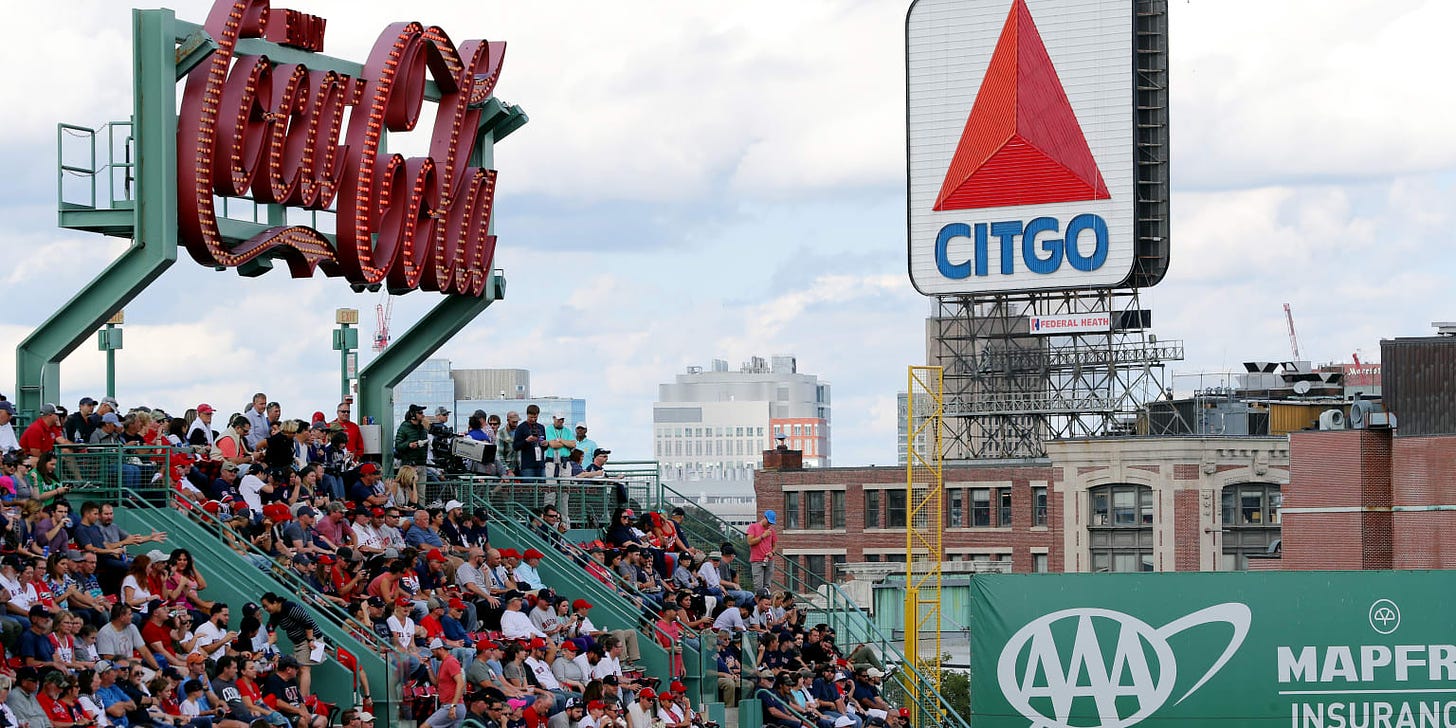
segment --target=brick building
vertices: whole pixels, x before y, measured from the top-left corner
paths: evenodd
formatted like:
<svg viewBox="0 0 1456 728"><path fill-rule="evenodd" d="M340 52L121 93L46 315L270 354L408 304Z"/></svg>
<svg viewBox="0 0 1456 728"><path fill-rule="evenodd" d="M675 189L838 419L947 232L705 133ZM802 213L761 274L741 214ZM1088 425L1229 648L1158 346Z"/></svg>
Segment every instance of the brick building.
<svg viewBox="0 0 1456 728"><path fill-rule="evenodd" d="M1245 569L1251 557L1264 556L1279 537L1280 488L1288 479L1288 441L1279 437L1145 437L1068 440L1049 444L1048 459L948 465L944 470L946 524L943 543L947 561L1008 562L1012 571L1168 571ZM755 481L759 509L779 512L780 545L786 571L802 569L833 579L835 563L904 561L906 504L904 468L859 467L761 471Z"/></svg>

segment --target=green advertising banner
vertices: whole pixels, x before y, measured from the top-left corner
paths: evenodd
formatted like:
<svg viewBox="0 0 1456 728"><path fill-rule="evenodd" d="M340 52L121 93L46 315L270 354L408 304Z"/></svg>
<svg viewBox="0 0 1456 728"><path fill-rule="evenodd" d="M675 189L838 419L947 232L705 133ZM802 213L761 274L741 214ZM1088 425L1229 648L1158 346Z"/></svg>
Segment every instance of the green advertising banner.
<svg viewBox="0 0 1456 728"><path fill-rule="evenodd" d="M1132 726L1288 726L1292 728L1456 728L1456 571L1368 571L1364 572L1230 572L1224 573L975 575L972 587L972 728L1126 728Z"/></svg>

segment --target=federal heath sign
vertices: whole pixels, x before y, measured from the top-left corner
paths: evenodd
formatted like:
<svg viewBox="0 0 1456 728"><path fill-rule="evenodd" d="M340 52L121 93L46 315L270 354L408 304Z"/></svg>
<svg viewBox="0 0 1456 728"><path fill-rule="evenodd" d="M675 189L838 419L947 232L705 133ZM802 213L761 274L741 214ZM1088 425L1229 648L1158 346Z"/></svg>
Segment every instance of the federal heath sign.
<svg viewBox="0 0 1456 728"><path fill-rule="evenodd" d="M1456 593L1456 573L1429 572L1338 572L1049 575L978 575L973 583L972 642L972 725L1044 728L1129 728L1133 726L1287 726L1298 728L1456 728L1456 621L1449 617L1449 596Z"/></svg>

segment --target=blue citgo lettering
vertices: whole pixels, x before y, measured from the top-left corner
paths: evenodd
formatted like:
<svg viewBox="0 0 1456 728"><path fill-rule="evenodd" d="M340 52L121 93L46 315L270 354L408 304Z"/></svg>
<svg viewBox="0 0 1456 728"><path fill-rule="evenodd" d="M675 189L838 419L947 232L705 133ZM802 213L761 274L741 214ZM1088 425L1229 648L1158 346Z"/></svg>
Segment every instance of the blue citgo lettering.
<svg viewBox="0 0 1456 728"><path fill-rule="evenodd" d="M1015 238L1022 233L1023 225L1020 220L1011 221L993 222L990 226L990 234L1000 238L1001 270L1002 275L1010 275L1014 273L1014 262Z"/></svg>
<svg viewBox="0 0 1456 728"><path fill-rule="evenodd" d="M948 254L948 247L950 240L959 237L969 237L972 229L964 223L951 223L942 228L936 239L935 256L937 267L942 276L952 279L963 279L969 277L972 269L970 261L954 264L949 261ZM977 248L978 261L984 258L984 246ZM983 261L977 265L978 271L985 266ZM977 225L978 232L984 225Z"/></svg>
<svg viewBox="0 0 1456 728"><path fill-rule="evenodd" d="M986 223L977 223L975 226L975 246L974 250L975 260L975 272L977 276L984 276L988 275L987 253L988 241L988 227Z"/></svg>
<svg viewBox="0 0 1456 728"><path fill-rule="evenodd" d="M1084 272L1096 270L1103 265L1108 254L1108 231L1106 223L1101 217L1088 213L1084 213L1073 218L1066 227L1064 248L1067 261L1076 269ZM1092 230L1095 240L1095 248L1090 256L1085 257L1080 253L1079 236L1085 230Z"/></svg>
<svg viewBox="0 0 1456 728"><path fill-rule="evenodd" d="M1036 236L1044 232L1058 232L1060 223L1053 217L1039 217L1032 220L1027 224L1023 233L1023 259L1029 271L1040 274L1047 274L1055 272L1061 264L1063 255L1063 242L1060 238L1048 237L1040 241L1041 247L1048 255L1045 259L1038 256Z"/></svg>

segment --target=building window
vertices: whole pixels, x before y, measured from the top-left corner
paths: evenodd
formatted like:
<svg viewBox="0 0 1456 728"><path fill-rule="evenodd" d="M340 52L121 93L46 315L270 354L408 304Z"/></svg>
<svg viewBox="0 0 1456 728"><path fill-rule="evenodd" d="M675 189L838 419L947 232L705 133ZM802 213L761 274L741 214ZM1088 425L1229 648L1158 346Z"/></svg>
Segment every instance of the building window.
<svg viewBox="0 0 1456 728"><path fill-rule="evenodd" d="M806 583L811 586L816 586L826 579L825 572L825 557L822 555L805 555L805 561Z"/></svg>
<svg viewBox="0 0 1456 728"><path fill-rule="evenodd" d="M1003 527L1008 527L1012 526L1012 496L1010 488L1001 488L997 490L998 516L997 525Z"/></svg>
<svg viewBox="0 0 1456 728"><path fill-rule="evenodd" d="M1032 487L1033 526L1048 526L1047 500L1048 496L1047 491L1047 487L1044 486Z"/></svg>
<svg viewBox="0 0 1456 728"><path fill-rule="evenodd" d="M1222 491L1223 543L1221 569L1226 570L1246 570L1250 556L1256 558L1269 554L1270 547L1280 539L1280 508L1282 504L1282 494L1278 485L1245 483L1226 486Z"/></svg>
<svg viewBox="0 0 1456 728"><path fill-rule="evenodd" d="M1124 572L1153 571L1152 541L1153 537L1152 491L1150 487L1130 484L1116 484L1089 489L1091 519L1088 526L1092 571L1097 572Z"/></svg>
<svg viewBox="0 0 1456 728"><path fill-rule="evenodd" d="M881 561L881 556L878 554L868 553L864 555L864 561L867 563L877 563Z"/></svg>
<svg viewBox="0 0 1456 728"><path fill-rule="evenodd" d="M825 529L825 491L808 491L806 495L806 527L810 529Z"/></svg>
<svg viewBox="0 0 1456 728"><path fill-rule="evenodd" d="M800 492L785 492L784 509L784 527L786 530L797 529L800 527Z"/></svg>
<svg viewBox="0 0 1456 728"><path fill-rule="evenodd" d="M880 522L881 494L879 490L874 490L866 489L864 492L864 504L865 502L864 515L865 520L864 527L867 529L880 527Z"/></svg>
<svg viewBox="0 0 1456 728"><path fill-rule="evenodd" d="M1032 556L1032 569L1034 573L1047 573L1049 569L1049 555L1045 553L1034 553Z"/></svg>
<svg viewBox="0 0 1456 728"><path fill-rule="evenodd" d="M971 527L991 527L991 489L978 488L970 490L971 516Z"/></svg>
<svg viewBox="0 0 1456 728"><path fill-rule="evenodd" d="M952 528L962 527L963 511L963 495L964 491L961 489L950 489L947 493L947 501L948 501L946 526Z"/></svg>
<svg viewBox="0 0 1456 728"><path fill-rule="evenodd" d="M830 492L831 528L838 529L846 529L845 495L844 491L837 490Z"/></svg>
<svg viewBox="0 0 1456 728"><path fill-rule="evenodd" d="M904 528L906 524L906 514L907 506L905 490L893 489L886 491L887 509L886 523L888 528Z"/></svg>

